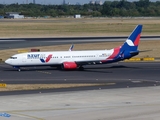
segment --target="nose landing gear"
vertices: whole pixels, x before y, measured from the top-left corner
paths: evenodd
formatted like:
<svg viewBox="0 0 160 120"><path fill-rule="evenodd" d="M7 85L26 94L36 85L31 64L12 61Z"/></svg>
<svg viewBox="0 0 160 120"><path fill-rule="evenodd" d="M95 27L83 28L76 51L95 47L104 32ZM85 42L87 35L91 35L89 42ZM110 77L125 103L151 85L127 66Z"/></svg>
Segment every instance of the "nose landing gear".
<svg viewBox="0 0 160 120"><path fill-rule="evenodd" d="M21 70L20 67L14 66L13 68L17 69L20 73Z"/></svg>

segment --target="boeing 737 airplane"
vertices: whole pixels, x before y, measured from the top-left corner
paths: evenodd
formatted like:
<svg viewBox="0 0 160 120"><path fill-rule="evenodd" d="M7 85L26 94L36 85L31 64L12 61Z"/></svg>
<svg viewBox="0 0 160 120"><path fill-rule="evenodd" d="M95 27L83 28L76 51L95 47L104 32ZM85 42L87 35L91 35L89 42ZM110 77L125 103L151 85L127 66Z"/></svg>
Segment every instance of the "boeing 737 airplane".
<svg viewBox="0 0 160 120"><path fill-rule="evenodd" d="M98 50L78 51L72 51L73 46L68 50L70 51L58 51L52 52L54 51L48 52L35 52L23 53L14 55L5 61L5 63L10 65L19 70L17 71L21 71L20 67L35 66L51 66L51 67L55 66L59 67L58 66L63 70L66 70L83 69L84 64L85 65L96 64L104 64L116 62L128 59L139 54L138 46L142 29L142 25L137 25L136 27L131 34L124 43L124 44L118 47L108 50Z"/></svg>

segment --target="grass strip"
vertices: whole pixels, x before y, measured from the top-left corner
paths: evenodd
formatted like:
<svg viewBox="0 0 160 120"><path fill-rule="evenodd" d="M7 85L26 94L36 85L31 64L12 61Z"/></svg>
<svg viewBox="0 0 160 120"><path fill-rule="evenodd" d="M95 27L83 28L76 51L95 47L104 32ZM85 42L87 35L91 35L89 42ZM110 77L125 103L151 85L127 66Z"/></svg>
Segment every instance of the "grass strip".
<svg viewBox="0 0 160 120"><path fill-rule="evenodd" d="M160 31L160 18L84 18L80 19L68 18L55 18L53 19L32 19L34 20L21 19L15 20L17 19L4 20L0 20L0 37L9 37L13 38L18 37L61 37L82 36L110 36L117 35L115 36L122 35L126 35L130 34L130 33L137 24L143 24L143 31L142 35L159 35Z"/></svg>
<svg viewBox="0 0 160 120"><path fill-rule="evenodd" d="M6 84L8 85L4 88L0 88L0 91L13 91L28 90L35 90L50 89L54 89L63 88L67 88L82 87L97 86L104 86L109 85L113 85L116 83L107 83L93 84L89 84L83 83L85 84Z"/></svg>

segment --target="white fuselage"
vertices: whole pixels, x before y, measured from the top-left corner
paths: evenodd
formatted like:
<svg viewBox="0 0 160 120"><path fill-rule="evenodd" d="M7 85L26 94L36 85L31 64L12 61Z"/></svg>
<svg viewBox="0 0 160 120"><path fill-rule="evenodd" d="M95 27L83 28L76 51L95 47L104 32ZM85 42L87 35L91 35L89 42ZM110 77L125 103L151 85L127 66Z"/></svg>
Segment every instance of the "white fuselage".
<svg viewBox="0 0 160 120"><path fill-rule="evenodd" d="M35 52L23 53L14 55L5 61L8 64L14 66L30 66L51 65L57 65L61 64L65 62L90 62L106 60L108 58L113 54L114 50L115 49L110 49L112 50L103 50L85 51L63 51L51 52Z"/></svg>

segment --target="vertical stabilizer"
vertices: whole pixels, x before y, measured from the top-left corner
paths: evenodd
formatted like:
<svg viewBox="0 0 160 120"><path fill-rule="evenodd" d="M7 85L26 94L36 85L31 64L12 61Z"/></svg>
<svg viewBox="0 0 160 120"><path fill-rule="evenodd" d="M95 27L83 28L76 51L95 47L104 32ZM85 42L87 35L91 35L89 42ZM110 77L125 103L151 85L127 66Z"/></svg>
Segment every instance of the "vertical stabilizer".
<svg viewBox="0 0 160 120"><path fill-rule="evenodd" d="M137 25L136 27L132 32L125 42L122 46L121 50L128 50L132 52L135 51L137 51L139 43L142 30L142 25Z"/></svg>
<svg viewBox="0 0 160 120"><path fill-rule="evenodd" d="M138 47L139 43L142 30L142 25L137 25L130 35L121 47L120 50L120 55L122 60L124 59L128 59L134 56L139 54Z"/></svg>

